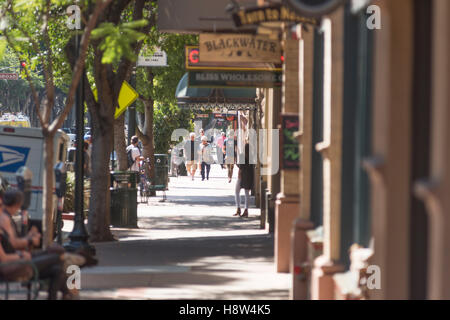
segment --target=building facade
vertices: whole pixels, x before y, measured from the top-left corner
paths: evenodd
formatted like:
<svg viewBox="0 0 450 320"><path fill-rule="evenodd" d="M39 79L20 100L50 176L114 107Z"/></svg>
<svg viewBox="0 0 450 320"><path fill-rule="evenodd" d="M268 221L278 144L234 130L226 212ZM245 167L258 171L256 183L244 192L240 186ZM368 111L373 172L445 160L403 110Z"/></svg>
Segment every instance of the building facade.
<svg viewBox="0 0 450 320"><path fill-rule="evenodd" d="M229 19L221 31L214 23L203 30L174 30L178 32L235 32L263 34L280 41L283 49L283 82L281 88L258 88L256 101L259 108L246 114L254 128L267 129L263 142L265 155L257 168L256 183L257 204L261 209L261 226L274 233L275 271L292 273L291 299L450 299L450 278L445 274L450 268L450 157L450 78L450 21L450 3L446 0L377 0L369 1L347 0L329 8L325 15L314 15L316 23L297 23L290 21L262 22L251 28L239 29ZM298 130L295 134L301 161L298 168L279 167L284 155L278 139L284 115L298 115ZM240 1L240 8L264 8L276 2L255 1L251 3ZM224 9L229 2L225 1L216 9L230 15ZM306 13L291 5L290 9L301 15ZM282 3L300 2L293 0Z"/></svg>

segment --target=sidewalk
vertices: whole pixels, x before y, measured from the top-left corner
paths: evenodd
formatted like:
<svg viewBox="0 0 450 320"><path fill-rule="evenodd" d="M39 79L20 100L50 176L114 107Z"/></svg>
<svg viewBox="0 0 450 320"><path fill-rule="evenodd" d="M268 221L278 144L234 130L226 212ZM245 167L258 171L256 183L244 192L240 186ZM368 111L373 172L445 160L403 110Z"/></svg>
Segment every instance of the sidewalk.
<svg viewBox="0 0 450 320"><path fill-rule="evenodd" d="M162 193L157 191L157 197L150 198L149 205L138 204L138 229L123 229L113 228L113 233L120 241L105 243L95 243L99 265L95 267L82 269L81 299L288 299L290 280L289 274L276 274L273 260L273 237L264 230L259 229L259 209L249 209L249 219L231 216L235 213L234 198L234 189L235 179L229 184L226 177L226 171L216 165L212 167L209 181L202 181L197 172L195 182L187 177L171 177L166 202L159 202L162 198ZM65 223L65 231L71 231L71 223Z"/></svg>

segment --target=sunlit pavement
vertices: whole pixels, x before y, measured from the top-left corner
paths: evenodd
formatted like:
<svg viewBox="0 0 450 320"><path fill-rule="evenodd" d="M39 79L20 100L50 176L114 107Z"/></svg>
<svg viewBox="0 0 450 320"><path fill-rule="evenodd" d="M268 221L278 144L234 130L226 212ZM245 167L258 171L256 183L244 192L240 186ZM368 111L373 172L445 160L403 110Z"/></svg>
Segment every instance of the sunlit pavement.
<svg viewBox="0 0 450 320"><path fill-rule="evenodd" d="M81 288L81 299L288 299L290 279L289 274L276 274L273 260L273 236L259 228L259 210L254 208L253 202L247 219L231 216L235 213L234 198L235 177L231 184L226 177L226 171L216 165L211 168L210 180L201 181L198 170L194 181L187 177L171 177L166 202L160 202L163 192L157 192L157 196L150 199L148 204L138 204L139 229L113 229L113 233L120 241L95 244L99 266L82 269ZM66 223L65 229L70 231L70 223ZM237 177L237 169L233 175Z"/></svg>

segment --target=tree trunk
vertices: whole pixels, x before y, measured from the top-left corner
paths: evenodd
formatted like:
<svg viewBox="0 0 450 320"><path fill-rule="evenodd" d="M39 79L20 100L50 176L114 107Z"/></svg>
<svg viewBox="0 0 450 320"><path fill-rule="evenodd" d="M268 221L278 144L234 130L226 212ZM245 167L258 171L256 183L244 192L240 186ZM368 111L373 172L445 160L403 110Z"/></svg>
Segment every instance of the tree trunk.
<svg viewBox="0 0 450 320"><path fill-rule="evenodd" d="M153 130L154 116L154 101L151 97L148 99L143 100L144 106L144 121L143 132L138 131L139 138L141 139L143 146L143 157L147 159L148 157L150 160L150 172L147 172L147 174L152 180L155 176L154 148L154 134ZM153 82L154 76L150 67L147 70L148 81L151 86L153 86ZM151 193L152 196L156 195L156 191Z"/></svg>
<svg viewBox="0 0 450 320"><path fill-rule="evenodd" d="M127 148L126 142L124 121L125 117L125 112L119 118L114 121L114 149L117 155L118 163L118 171L126 171L128 168L128 161L126 151L126 146Z"/></svg>
<svg viewBox="0 0 450 320"><path fill-rule="evenodd" d="M142 142L143 148L143 156L145 159L150 158L150 171L145 173L153 180L155 176L154 155L154 137L153 130L154 108L154 102L151 98L143 101L144 105L145 115L144 127L142 133L138 128L137 132L139 137ZM155 196L156 192L152 191L150 196ZM148 170L147 166L145 170Z"/></svg>
<svg viewBox="0 0 450 320"><path fill-rule="evenodd" d="M155 176L154 148L153 120L154 118L154 102L155 101L151 100L145 104L145 120L144 133L147 138L147 145L144 149L144 157L150 159L150 169L149 176L153 179Z"/></svg>
<svg viewBox="0 0 450 320"><path fill-rule="evenodd" d="M43 187L43 217L42 221L43 235L43 243L44 249L48 247L53 241L53 226L54 204L54 198L53 191L55 186L54 175L54 144L54 134L44 132L44 157L45 165Z"/></svg>
<svg viewBox="0 0 450 320"><path fill-rule="evenodd" d="M93 137L92 154L91 193L88 224L88 229L91 241L96 242L114 240L109 228L110 224L110 179L109 162L113 144L111 132L114 130L113 121L102 121L96 113L91 112L92 120L92 131Z"/></svg>

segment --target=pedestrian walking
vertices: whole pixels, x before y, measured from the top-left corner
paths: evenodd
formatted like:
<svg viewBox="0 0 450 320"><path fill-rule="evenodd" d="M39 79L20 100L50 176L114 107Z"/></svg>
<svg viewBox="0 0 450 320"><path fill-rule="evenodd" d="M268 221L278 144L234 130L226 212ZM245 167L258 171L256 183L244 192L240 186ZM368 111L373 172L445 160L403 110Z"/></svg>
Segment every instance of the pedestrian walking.
<svg viewBox="0 0 450 320"><path fill-rule="evenodd" d="M186 141L184 148L184 153L186 157L186 166L187 172L191 177L193 181L194 179L195 173L197 168L198 152L197 153L198 146L197 142L195 140L195 133L190 133L190 137L188 141Z"/></svg>
<svg viewBox="0 0 450 320"><path fill-rule="evenodd" d="M204 129L200 129L200 142L201 140L204 136L207 137L207 139L208 143L212 144L214 139L212 135L211 136L208 140L208 138L206 134L205 136L205 132Z"/></svg>
<svg viewBox="0 0 450 320"><path fill-rule="evenodd" d="M227 165L229 183L231 183L232 177L233 176L234 164L236 163L237 153L237 136L233 133L229 133L227 138L224 140L223 151L224 155L225 153L225 159L226 167Z"/></svg>
<svg viewBox="0 0 450 320"><path fill-rule="evenodd" d="M144 156L142 158L141 151L138 146L139 142L139 140L137 136L133 136L131 139L131 144L127 147L126 152L127 150L128 167L131 171L135 171L140 172L140 161L144 160Z"/></svg>
<svg viewBox="0 0 450 320"><path fill-rule="evenodd" d="M254 165L249 163L249 145L250 144L246 143L245 148L245 164L237 164L239 169L238 176L238 180L236 181L235 194L235 199L237 210L233 216L238 216L246 218L248 217L248 212L250 197L250 191L253 187L254 181ZM241 215L240 193L241 189L244 189L245 195L245 210Z"/></svg>
<svg viewBox="0 0 450 320"><path fill-rule="evenodd" d="M199 164L201 171L202 181L204 181L206 176L207 181L208 179L209 181L209 176L211 165L213 161L211 153L211 147L206 136L202 136L202 142L199 149Z"/></svg>
<svg viewBox="0 0 450 320"><path fill-rule="evenodd" d="M220 136L217 140L216 144L216 148L217 160L223 170L225 168L224 163L225 165L225 155L223 151L224 142L226 138L226 136L225 132L222 132Z"/></svg>

